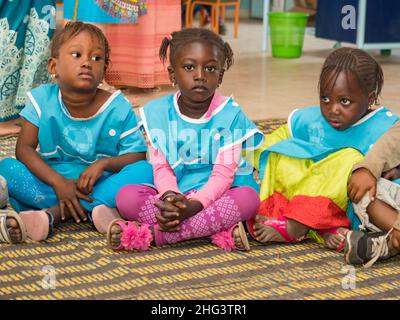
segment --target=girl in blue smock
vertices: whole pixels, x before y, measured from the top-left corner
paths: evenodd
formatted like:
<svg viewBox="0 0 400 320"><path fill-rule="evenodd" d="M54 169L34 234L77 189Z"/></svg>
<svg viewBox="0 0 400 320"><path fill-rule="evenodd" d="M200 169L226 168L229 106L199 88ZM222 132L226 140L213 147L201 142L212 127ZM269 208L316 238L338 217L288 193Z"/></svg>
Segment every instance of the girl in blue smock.
<svg viewBox="0 0 400 320"><path fill-rule="evenodd" d="M109 62L109 49L107 41L100 29L92 25L79 22L70 23L53 39L51 57L47 63L49 72L56 83L42 86L27 93L29 102L20 115L24 119L16 150L17 160L9 158L0 162L0 172L7 180L11 205L18 211L28 235L32 240L38 241L46 239L54 226L60 222L72 218L77 224L88 219L87 214L95 210L101 203L114 208L116 192L124 185L130 183L153 184L152 167L145 161L147 148L144 138L140 131L141 123L133 111L130 102L118 91L112 94L98 88ZM15 227L11 232L18 234L22 228Z"/></svg>
<svg viewBox="0 0 400 320"><path fill-rule="evenodd" d="M347 193L347 182L354 164L360 161L373 145L399 118L386 107L376 107L383 84L383 72L378 63L367 53L359 49L351 48L340 48L331 53L326 59L321 71L319 83L320 105L296 110L289 116L288 123L267 136L263 147L257 151L255 166L259 168L262 181L260 194L261 204L255 221L249 221L247 225L251 235L260 242L266 244L273 242L298 242L310 236L330 248L340 251L344 248L345 235L351 226L359 227L352 214Z"/></svg>
<svg viewBox="0 0 400 320"><path fill-rule="evenodd" d="M258 186L253 178L253 167L243 159L242 151L252 150L262 143L263 136L254 123L247 118L233 97L225 97L215 91L222 81L224 72L232 63L232 52L230 46L216 34L206 29L186 29L165 38L160 49L160 57L166 62L168 48L170 65L168 69L171 82L180 89L177 93L162 97L149 103L141 109L141 117L150 143L149 151L154 173L154 186L132 185L124 186L118 193L116 201L121 218L110 221L103 221L103 227L108 226L108 243L114 250L147 250L150 245L160 246L196 238L211 236L213 243L226 250L248 250L249 246L242 222L253 217L259 205ZM110 211L103 207L105 215ZM101 222L94 219L95 224Z"/></svg>

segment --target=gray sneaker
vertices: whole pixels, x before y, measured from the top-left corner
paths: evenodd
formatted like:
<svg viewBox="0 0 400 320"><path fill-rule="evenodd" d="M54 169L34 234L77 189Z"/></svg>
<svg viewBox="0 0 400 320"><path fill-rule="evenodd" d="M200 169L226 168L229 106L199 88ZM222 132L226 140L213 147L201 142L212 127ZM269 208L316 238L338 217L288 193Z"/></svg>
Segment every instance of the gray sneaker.
<svg viewBox="0 0 400 320"><path fill-rule="evenodd" d="M345 262L348 264L362 264L366 263L365 267L367 268L371 266L378 260L382 260L387 259L395 255L397 253L390 252L388 245L388 238L391 232L381 232L365 233L361 231L351 231L347 233L346 237L344 253L345 255Z"/></svg>

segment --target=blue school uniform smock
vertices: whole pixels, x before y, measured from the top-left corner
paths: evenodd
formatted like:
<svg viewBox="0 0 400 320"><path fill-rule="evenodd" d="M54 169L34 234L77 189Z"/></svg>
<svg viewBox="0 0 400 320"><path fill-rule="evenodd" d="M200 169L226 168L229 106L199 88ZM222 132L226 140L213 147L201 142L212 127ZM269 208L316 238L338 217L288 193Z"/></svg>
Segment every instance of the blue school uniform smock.
<svg viewBox="0 0 400 320"><path fill-rule="evenodd" d="M214 110L213 114L208 118L193 119L181 114L177 102L178 94L171 94L160 98L149 103L140 109L142 121L150 142L154 148L161 151L176 175L179 189L184 193L194 190L200 190L207 182L211 174L214 162L219 151L241 142L244 151L253 150L263 143L263 135L252 121L248 119L239 106L231 97ZM241 157L238 169L235 175L232 186L250 186L258 191L258 186L253 178L253 167Z"/></svg>
<svg viewBox="0 0 400 320"><path fill-rule="evenodd" d="M273 152L296 158L307 159L311 159L318 161L324 158L330 154L341 149L350 147L355 149L365 155L372 146L393 124L399 120L399 117L391 112L388 108L382 107L370 113L346 130L341 131L334 129L326 120L321 113L319 105L302 109L297 109L289 116L288 123L289 130L291 134L291 138L278 142L267 149L260 155L260 174L263 176L269 152Z"/></svg>
<svg viewBox="0 0 400 320"><path fill-rule="evenodd" d="M372 146L399 118L395 115L386 107L382 107L368 114L346 130L340 131L335 129L326 121L321 112L319 107L311 107L297 110L296 110L289 116L288 125L289 137L271 145L261 152L259 163L260 175L263 179L261 190L261 196L262 200L267 199L272 191L269 185L273 185L272 180L266 176L271 177L277 174L271 166L266 173L267 164L271 152L298 160L308 159L315 163L315 167L324 162L329 163L329 158L333 158L335 153L346 148L352 148L365 155ZM309 186L309 194L304 192L304 186L297 186L298 190L290 190L289 194L310 196L315 194L311 191L316 188L320 188L322 197L325 194L323 186L327 185L327 180L321 180L321 186ZM352 206L349 204L347 215L350 218L353 229L358 223L352 213ZM338 180L346 179L346 177L338 177ZM349 159L343 159L343 161L349 161ZM294 169L296 163L293 162ZM290 175L286 178L290 180ZM345 198L344 206L347 202ZM317 174L322 174L322 171Z"/></svg>
<svg viewBox="0 0 400 320"><path fill-rule="evenodd" d="M147 147L141 131L141 122L133 111L130 103L120 91L113 93L101 107L96 114L88 118L74 118L69 112L62 100L61 92L57 84L49 84L37 88L27 93L29 102L20 114L26 120L38 127L38 153L49 166L67 179L78 179L81 173L97 160L124 155L133 152L147 152ZM118 173L104 172L103 176L97 181L92 196L97 199L94 204L89 205L83 201L89 209L100 202L115 207L115 196L120 187L129 183L141 183L151 185L153 180L151 166L145 161L140 161L125 167ZM36 187L38 194L43 194L38 199L51 199L51 201L43 201L48 205L58 201L54 197L54 192L36 181L32 181L30 189ZM42 203L26 199L18 193L19 201L31 207L41 207ZM28 175L32 175L22 163L18 167L21 171L18 175L25 178L20 180L21 185ZM4 164L0 164L0 172L4 172ZM13 190L10 190L10 196L13 197ZM109 200L111 194L114 199ZM11 188L13 184L10 180ZM106 182L111 180L111 184Z"/></svg>

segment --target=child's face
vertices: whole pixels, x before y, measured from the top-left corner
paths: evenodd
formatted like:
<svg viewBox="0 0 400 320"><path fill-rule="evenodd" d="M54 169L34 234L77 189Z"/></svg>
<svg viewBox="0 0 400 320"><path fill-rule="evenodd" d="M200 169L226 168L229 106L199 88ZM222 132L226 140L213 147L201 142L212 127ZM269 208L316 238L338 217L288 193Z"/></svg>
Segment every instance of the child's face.
<svg viewBox="0 0 400 320"><path fill-rule="evenodd" d="M49 62L49 72L57 75L60 86L70 89L84 91L91 91L96 89L99 83L103 80L105 68L105 51L103 46L98 38L86 31L83 31L60 46L58 58L51 58Z"/></svg>
<svg viewBox="0 0 400 320"><path fill-rule="evenodd" d="M173 67L168 68L171 81L177 83L182 95L193 102L203 102L210 98L214 93L219 84L222 82L223 73L224 73L221 54L215 46L201 42L193 42L185 47L176 55Z"/></svg>
<svg viewBox="0 0 400 320"><path fill-rule="evenodd" d="M332 127L341 131L350 127L360 119L368 112L369 102L368 96L362 89L356 76L351 72L347 72L341 71L335 83L332 88L328 88L329 92L325 92L321 89L320 106L322 114ZM321 83L321 88L324 88L324 83Z"/></svg>

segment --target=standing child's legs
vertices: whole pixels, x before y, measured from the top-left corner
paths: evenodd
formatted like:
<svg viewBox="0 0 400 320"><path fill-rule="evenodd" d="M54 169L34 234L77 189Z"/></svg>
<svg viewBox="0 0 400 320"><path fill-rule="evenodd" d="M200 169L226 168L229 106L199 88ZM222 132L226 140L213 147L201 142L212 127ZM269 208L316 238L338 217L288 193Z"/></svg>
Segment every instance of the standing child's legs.
<svg viewBox="0 0 400 320"><path fill-rule="evenodd" d="M157 199L155 190L147 187L130 185L121 189L117 196L117 206L122 217L132 221L137 221L142 224L153 225L154 240L157 246L174 243L191 239L204 237L213 235L221 231L229 229L240 221L244 221L254 217L259 205L259 198L257 192L253 189L249 187L239 187L231 189L226 192L217 200L207 208L203 210L194 216L181 222L181 229L177 232L163 232L159 230L155 216L160 210L153 205ZM112 247L118 247L122 234L122 228L118 225L114 225L111 229L111 243Z"/></svg>

